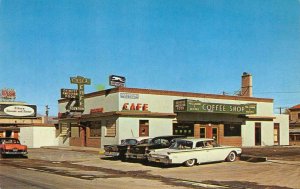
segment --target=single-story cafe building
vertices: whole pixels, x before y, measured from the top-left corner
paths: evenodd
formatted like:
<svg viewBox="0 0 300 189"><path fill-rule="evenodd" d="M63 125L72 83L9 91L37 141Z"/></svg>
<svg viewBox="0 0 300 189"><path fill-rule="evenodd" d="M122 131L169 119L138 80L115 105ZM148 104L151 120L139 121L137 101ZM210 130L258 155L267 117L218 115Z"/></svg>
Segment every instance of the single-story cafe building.
<svg viewBox="0 0 300 189"><path fill-rule="evenodd" d="M275 115L273 112L273 99L252 97L252 88L243 87L253 83L244 84L242 79L242 93L247 94L243 96L233 96L184 92L119 87L87 94L84 95L84 112L79 114L66 111L68 99L59 99L59 120L60 130L64 139L63 145L97 147L102 147L107 144L117 144L123 139L134 137L145 136L153 137L163 135L185 135L189 137L200 137L213 138L219 143L223 145L244 146L256 146L289 145L289 121L287 115Z"/></svg>

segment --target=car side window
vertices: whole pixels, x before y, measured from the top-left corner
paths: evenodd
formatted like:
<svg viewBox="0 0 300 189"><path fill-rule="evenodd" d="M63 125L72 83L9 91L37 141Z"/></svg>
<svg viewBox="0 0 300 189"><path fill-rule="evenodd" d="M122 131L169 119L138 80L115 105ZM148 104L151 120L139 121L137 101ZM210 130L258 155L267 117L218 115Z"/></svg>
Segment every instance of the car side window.
<svg viewBox="0 0 300 189"><path fill-rule="evenodd" d="M160 144L161 143L160 140L162 139L157 139L152 142L155 144Z"/></svg>
<svg viewBox="0 0 300 189"><path fill-rule="evenodd" d="M130 145L135 145L137 142L137 140L129 140L128 143Z"/></svg>
<svg viewBox="0 0 300 189"><path fill-rule="evenodd" d="M196 148L203 147L204 147L204 145L203 141L198 142L196 144Z"/></svg>
<svg viewBox="0 0 300 189"><path fill-rule="evenodd" d="M164 139L161 139L161 144L164 146L168 146L170 144L168 140Z"/></svg>

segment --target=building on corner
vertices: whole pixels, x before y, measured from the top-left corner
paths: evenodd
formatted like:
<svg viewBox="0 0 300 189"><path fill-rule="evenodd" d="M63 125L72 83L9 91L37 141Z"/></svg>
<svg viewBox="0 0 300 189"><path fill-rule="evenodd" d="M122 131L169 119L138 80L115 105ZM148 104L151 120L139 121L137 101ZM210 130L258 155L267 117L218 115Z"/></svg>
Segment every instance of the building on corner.
<svg viewBox="0 0 300 189"><path fill-rule="evenodd" d="M289 134L290 140L290 144L293 145L300 145L300 104L294 106L290 108L289 107L290 127Z"/></svg>
<svg viewBox="0 0 300 189"><path fill-rule="evenodd" d="M274 100L269 98L260 98L252 97L252 76L245 72L242 77L241 95L235 96L160 90L121 87L90 93L84 95L84 103L85 107L83 113L70 112L65 109L68 104L68 99L62 99L58 100L59 110L59 126L62 145L98 147L103 147L103 145L120 143L122 139L133 137L147 136L152 137L163 135L170 135L183 134L190 137L201 138L199 137L213 138L219 143L223 145L244 146L258 146L289 145L289 121L287 115L275 115L273 111Z"/></svg>

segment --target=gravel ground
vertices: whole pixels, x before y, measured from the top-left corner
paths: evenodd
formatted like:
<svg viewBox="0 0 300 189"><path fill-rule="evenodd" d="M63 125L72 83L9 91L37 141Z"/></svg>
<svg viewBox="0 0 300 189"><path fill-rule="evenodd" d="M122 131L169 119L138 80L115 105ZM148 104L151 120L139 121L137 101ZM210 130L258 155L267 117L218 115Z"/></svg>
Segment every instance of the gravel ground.
<svg viewBox="0 0 300 189"><path fill-rule="evenodd" d="M268 158L269 159L279 160L296 161L300 161L300 146L272 146L268 147L246 147L242 148L243 152L243 154L248 155L259 156L263 156Z"/></svg>

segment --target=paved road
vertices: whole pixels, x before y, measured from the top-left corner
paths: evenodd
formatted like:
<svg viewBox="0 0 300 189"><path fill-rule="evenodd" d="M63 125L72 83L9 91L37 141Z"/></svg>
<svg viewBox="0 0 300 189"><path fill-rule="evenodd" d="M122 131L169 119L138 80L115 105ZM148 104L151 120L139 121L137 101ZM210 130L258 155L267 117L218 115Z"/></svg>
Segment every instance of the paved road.
<svg viewBox="0 0 300 189"><path fill-rule="evenodd" d="M122 161L104 157L94 153L47 149L31 149L29 155L29 159L20 159L12 158L0 160L0 189L21 188L134 188L153 188L157 187L166 188L267 188L300 188L300 183L299 179L300 175L300 161L276 161L261 163L252 163L239 161L232 163L225 162L195 166L190 168L178 166L171 166L163 168L156 164L146 165L134 162L122 162Z"/></svg>

